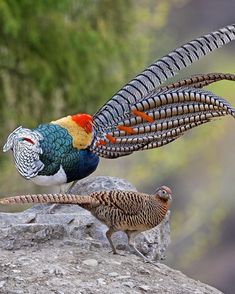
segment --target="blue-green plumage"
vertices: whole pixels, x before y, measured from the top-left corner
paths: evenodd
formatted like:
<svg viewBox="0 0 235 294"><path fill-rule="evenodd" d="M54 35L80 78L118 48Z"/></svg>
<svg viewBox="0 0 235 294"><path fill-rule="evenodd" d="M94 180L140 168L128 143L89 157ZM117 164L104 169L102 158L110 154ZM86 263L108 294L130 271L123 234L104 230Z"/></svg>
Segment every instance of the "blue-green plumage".
<svg viewBox="0 0 235 294"><path fill-rule="evenodd" d="M44 163L44 168L37 174L40 176L48 176L55 175L59 170L62 166L67 178L67 183L76 180L81 179L87 176L93 172L97 168L99 161L99 157L93 153L88 150L79 150L73 147L72 142L72 138L66 129L58 125L53 124L49 124L45 124L39 125L34 131L41 133L44 139L40 140L40 146L42 149L42 154L40 154L40 160Z"/></svg>

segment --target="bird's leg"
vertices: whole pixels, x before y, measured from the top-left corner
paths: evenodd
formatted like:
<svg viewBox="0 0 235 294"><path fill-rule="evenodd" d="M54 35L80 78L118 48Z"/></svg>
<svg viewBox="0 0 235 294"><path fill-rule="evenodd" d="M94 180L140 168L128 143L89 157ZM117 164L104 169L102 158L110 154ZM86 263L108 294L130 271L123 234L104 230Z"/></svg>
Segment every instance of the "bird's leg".
<svg viewBox="0 0 235 294"><path fill-rule="evenodd" d="M109 242L112 249L111 253L112 252L114 254L119 254L116 250L115 246L113 244L111 237L112 235L115 231L111 228L109 228L106 233L106 236Z"/></svg>
<svg viewBox="0 0 235 294"><path fill-rule="evenodd" d="M109 228L106 233L106 236L109 242L112 249L113 254L117 254L117 252L115 246L113 244L111 237L114 232L114 230L110 228Z"/></svg>
<svg viewBox="0 0 235 294"><path fill-rule="evenodd" d="M66 192L71 193L71 191L75 185L78 181L73 181L72 183L66 191Z"/></svg>
<svg viewBox="0 0 235 294"><path fill-rule="evenodd" d="M56 207L60 205L61 204L50 204L47 210L47 213L50 214L54 214L54 211Z"/></svg>
<svg viewBox="0 0 235 294"><path fill-rule="evenodd" d="M133 247L133 249L139 257L143 258L144 262L153 264L154 265L158 267L158 265L150 260L141 253L136 247L135 242L135 237L141 232L135 231L126 231L126 233L128 237L128 244L132 249Z"/></svg>
<svg viewBox="0 0 235 294"><path fill-rule="evenodd" d="M136 254L145 260L148 259L136 248L135 243L135 239L136 235L140 232L132 231L127 231L126 234L127 232L128 240L128 244L136 253Z"/></svg>

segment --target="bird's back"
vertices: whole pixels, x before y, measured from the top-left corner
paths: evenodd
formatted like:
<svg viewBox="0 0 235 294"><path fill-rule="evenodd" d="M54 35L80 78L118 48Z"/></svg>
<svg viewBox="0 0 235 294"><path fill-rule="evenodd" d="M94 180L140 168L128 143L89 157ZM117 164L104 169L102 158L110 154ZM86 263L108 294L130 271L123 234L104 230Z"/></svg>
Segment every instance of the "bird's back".
<svg viewBox="0 0 235 294"><path fill-rule="evenodd" d="M116 230L129 231L129 230L138 231L144 231L152 228L159 224L163 219L168 209L168 202L161 199L158 196L141 193L130 191L106 191L102 192L96 192L90 195L94 199L96 200L97 205L81 205L90 211L96 217L102 222Z"/></svg>

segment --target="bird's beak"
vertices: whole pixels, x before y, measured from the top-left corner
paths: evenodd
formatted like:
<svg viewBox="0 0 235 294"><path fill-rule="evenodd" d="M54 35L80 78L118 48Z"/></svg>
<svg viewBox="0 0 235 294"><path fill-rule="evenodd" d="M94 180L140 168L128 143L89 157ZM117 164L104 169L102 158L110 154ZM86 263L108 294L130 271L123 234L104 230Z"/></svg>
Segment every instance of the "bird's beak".
<svg viewBox="0 0 235 294"><path fill-rule="evenodd" d="M7 152L9 149L6 143L3 147L3 152Z"/></svg>
<svg viewBox="0 0 235 294"><path fill-rule="evenodd" d="M169 200L172 201L172 196L173 195L169 194Z"/></svg>

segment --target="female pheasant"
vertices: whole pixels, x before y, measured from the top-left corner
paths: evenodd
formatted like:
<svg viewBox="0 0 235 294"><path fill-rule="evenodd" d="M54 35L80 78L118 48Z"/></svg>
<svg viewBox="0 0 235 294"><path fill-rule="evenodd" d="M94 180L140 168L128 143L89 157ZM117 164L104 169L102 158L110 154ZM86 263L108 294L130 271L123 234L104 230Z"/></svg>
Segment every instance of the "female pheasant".
<svg viewBox="0 0 235 294"><path fill-rule="evenodd" d="M117 254L116 248L113 244L111 237L114 232L118 231L122 231L126 233L128 237L128 243L140 257L144 258L145 261L150 262L135 246L135 236L142 232L151 229L160 224L166 215L169 207L169 202L172 198L172 192L170 188L166 186L162 186L156 189L154 195L130 191L122 191L116 190L95 192L89 195L84 196L69 194L44 194L24 195L11 197L0 200L0 204L40 203L74 204L76 204L89 211L100 221L105 224L108 228L106 236L111 246L113 253Z"/></svg>
<svg viewBox="0 0 235 294"><path fill-rule="evenodd" d="M197 126L208 122L213 118L229 114L235 117L235 111L227 101L202 88L211 83L224 79L235 80L235 76L231 74L206 74L194 76L163 87L162 83L175 75L180 70L188 66L202 57L235 39L235 25L230 25L219 30L203 36L183 45L162 58L156 61L117 92L93 117L87 114L77 114L68 116L52 122L40 125L34 129L19 127L10 134L3 148L4 152L12 149L16 168L23 177L40 185L59 185L86 177L95 170L99 162L99 157L112 158L128 155L136 151L160 147L175 140L188 130Z"/></svg>

